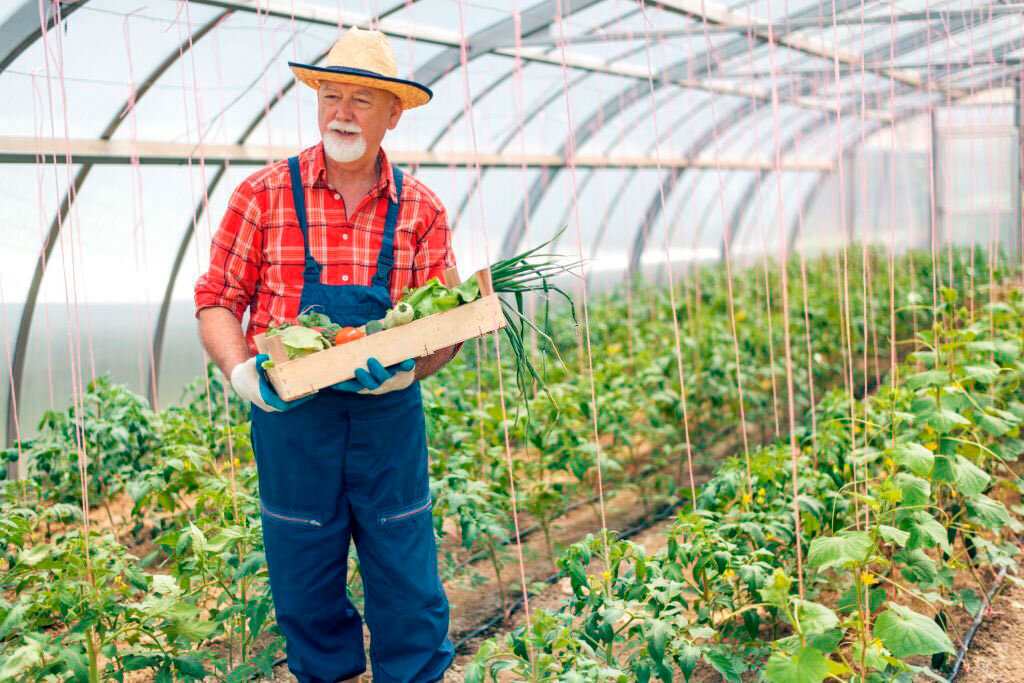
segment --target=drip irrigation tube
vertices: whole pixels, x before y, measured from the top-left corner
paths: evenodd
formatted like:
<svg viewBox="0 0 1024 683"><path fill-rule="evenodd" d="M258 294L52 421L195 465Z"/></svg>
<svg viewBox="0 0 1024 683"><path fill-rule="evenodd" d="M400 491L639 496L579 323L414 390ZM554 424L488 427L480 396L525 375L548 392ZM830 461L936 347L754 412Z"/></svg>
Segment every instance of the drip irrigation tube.
<svg viewBox="0 0 1024 683"><path fill-rule="evenodd" d="M990 605L996 594L1003 584L1007 570L1004 566L998 574L994 583L988 594L988 598L986 602L986 607L979 609L978 613L965 635L964 639L952 667L947 683L953 683L960 672L968 650L973 639L980 627L984 619L985 614L988 610L988 605Z"/></svg>
<svg viewBox="0 0 1024 683"><path fill-rule="evenodd" d="M465 634L455 643L454 647L456 654L462 654L466 645L472 640L481 636L490 634L510 616L521 608L523 603L523 597L518 597L509 606L505 612L500 611L488 621L471 631ZM658 513L652 517L622 532L617 538L626 539L648 529L671 515L678 509L689 502L681 497L677 502L667 505ZM537 582L549 585L555 583L561 574L557 572Z"/></svg>

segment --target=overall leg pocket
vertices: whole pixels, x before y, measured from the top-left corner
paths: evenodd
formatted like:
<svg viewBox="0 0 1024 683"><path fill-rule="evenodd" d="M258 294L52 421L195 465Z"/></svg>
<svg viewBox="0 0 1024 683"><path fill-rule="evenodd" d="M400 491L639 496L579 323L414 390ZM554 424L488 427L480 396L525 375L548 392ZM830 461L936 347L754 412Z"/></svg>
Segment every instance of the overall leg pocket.
<svg viewBox="0 0 1024 683"><path fill-rule="evenodd" d="M424 515L430 516L432 508L432 501L429 494L409 504L381 510L378 515L378 526L382 528L392 528L405 522L408 522Z"/></svg>
<svg viewBox="0 0 1024 683"><path fill-rule="evenodd" d="M266 502L261 500L261 511L265 517L274 522L308 528L319 528L323 526L323 522L322 515L318 515L306 512L295 512L270 506Z"/></svg>

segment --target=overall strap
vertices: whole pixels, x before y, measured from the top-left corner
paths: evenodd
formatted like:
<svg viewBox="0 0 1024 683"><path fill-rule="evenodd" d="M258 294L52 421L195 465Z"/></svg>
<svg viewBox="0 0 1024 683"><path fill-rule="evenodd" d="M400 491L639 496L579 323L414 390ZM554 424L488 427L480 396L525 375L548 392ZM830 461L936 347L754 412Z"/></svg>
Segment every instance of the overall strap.
<svg viewBox="0 0 1024 683"><path fill-rule="evenodd" d="M397 201L393 202L389 201L383 238L377 261L377 270L372 280L372 285L381 287L389 288L391 271L394 264L394 239L399 213L403 183L403 172L396 166L392 166L393 170L395 189Z"/></svg>
<svg viewBox="0 0 1024 683"><path fill-rule="evenodd" d="M321 268L312 256L309 247L308 227L304 188L301 175L298 156L292 156L288 160L291 187L294 205L300 228L302 233L305 258L304 275L304 281L319 283Z"/></svg>

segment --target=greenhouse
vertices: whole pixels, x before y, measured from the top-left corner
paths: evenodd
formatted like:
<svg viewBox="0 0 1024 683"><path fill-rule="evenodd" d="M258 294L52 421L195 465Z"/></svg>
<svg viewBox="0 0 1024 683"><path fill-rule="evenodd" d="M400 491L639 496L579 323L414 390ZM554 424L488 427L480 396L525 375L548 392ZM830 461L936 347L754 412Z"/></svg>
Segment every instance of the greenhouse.
<svg viewBox="0 0 1024 683"><path fill-rule="evenodd" d="M700 0L0 0L0 217L0 681L631 681L758 682L1023 681L1024 509L1024 137L1024 4L943 0Z"/></svg>

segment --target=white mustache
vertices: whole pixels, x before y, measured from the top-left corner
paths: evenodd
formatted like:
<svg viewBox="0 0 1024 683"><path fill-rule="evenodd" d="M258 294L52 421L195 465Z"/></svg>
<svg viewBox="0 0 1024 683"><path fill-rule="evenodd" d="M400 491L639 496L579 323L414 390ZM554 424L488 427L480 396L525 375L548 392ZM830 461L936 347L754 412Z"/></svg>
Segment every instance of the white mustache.
<svg viewBox="0 0 1024 683"><path fill-rule="evenodd" d="M349 124L336 121L330 121L328 124L327 129L343 133L361 134L361 127L356 124Z"/></svg>

